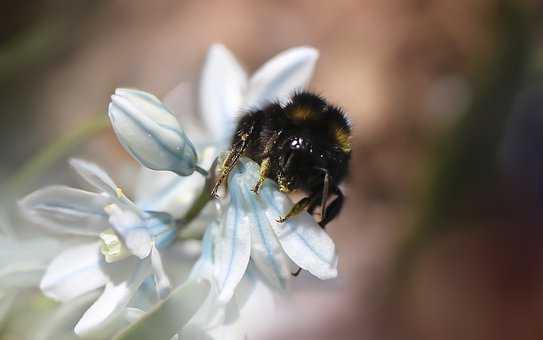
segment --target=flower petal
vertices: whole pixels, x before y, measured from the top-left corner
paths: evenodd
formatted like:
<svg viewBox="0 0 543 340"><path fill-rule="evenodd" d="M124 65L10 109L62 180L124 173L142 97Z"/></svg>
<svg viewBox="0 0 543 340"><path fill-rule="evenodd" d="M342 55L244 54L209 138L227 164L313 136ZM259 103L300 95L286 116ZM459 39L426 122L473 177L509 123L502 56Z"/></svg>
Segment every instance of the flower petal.
<svg viewBox="0 0 543 340"><path fill-rule="evenodd" d="M245 272L250 258L251 246L251 222L244 210L242 204L242 198L235 186L230 186L229 190L231 202L227 209L225 218L221 220L221 233L215 240L214 264L219 292L218 300L226 304L231 298L235 289Z"/></svg>
<svg viewBox="0 0 543 340"><path fill-rule="evenodd" d="M208 136L212 136L218 141L228 141L235 127L234 117L238 112L242 104L243 98L243 93L247 85L247 75L234 56L227 48L222 45L216 44L209 49L203 69L200 81L200 91L199 93L202 116L208 130Z"/></svg>
<svg viewBox="0 0 543 340"><path fill-rule="evenodd" d="M142 101L142 105L149 105L148 109L152 110L154 105L162 105L162 103L156 96L152 94L138 89L126 88L118 88L115 90L115 94L126 97L127 96L133 96L137 98L139 97ZM149 103L150 104L146 104L146 102Z"/></svg>
<svg viewBox="0 0 543 340"><path fill-rule="evenodd" d="M219 302L212 291L202 306L183 330L180 338L193 339L242 339L246 338L253 339L259 339L264 334L259 334L265 326L270 326L270 320L274 320L276 306L273 291L263 280L263 279L255 269L251 261L245 276L237 287L232 300L226 305Z"/></svg>
<svg viewBox="0 0 543 340"><path fill-rule="evenodd" d="M89 183L101 191L106 193L113 197L117 197L117 186L114 182L104 170L97 165L97 164L80 159L72 158L69 162L72 167L77 171L77 173Z"/></svg>
<svg viewBox="0 0 543 340"><path fill-rule="evenodd" d="M105 285L109 279L102 267L104 263L103 257L100 253L100 242L80 245L69 248L58 255L49 265L41 282L40 287L44 294L54 299L62 301L66 301Z"/></svg>
<svg viewBox="0 0 543 340"><path fill-rule="evenodd" d="M253 339L258 339L263 338L265 327L273 327L273 320L276 320L276 308L274 291L266 284L265 278L261 277L253 267L249 265L248 272L236 290L235 297L235 301L239 310L227 310L225 317L225 323L220 327L210 332L214 339L240 339L244 338Z"/></svg>
<svg viewBox="0 0 543 340"><path fill-rule="evenodd" d="M137 194L138 199L136 201L138 206L145 211L164 211L170 213L177 218L183 217L190 208L199 194L198 190L202 189L205 183L205 178L202 176L188 176L184 177L170 172L160 172L147 169L141 171L142 176L140 182L150 189L148 191L139 190Z"/></svg>
<svg viewBox="0 0 543 340"><path fill-rule="evenodd" d="M139 258L142 259L146 257L151 253L153 245L151 236L146 228L134 228L125 234L124 240L127 248L133 254Z"/></svg>
<svg viewBox="0 0 543 340"><path fill-rule="evenodd" d="M155 286L157 291L157 295L162 299L166 297L169 293L171 288L171 284L163 265L161 256L157 248L153 245L151 252L151 261L154 273Z"/></svg>
<svg viewBox="0 0 543 340"><path fill-rule="evenodd" d="M83 336L87 336L99 331L103 328L107 328L121 314L146 277L150 276L151 270L150 261L146 260L140 262L136 269L129 278L118 283L111 282L107 283L104 292L98 299L85 313L76 325L75 330L76 334Z"/></svg>
<svg viewBox="0 0 543 340"><path fill-rule="evenodd" d="M161 251L161 257L163 261L166 272L172 283L173 288L178 286L186 281L201 253L202 247L202 241L198 240L186 240L182 242L176 242L166 249Z"/></svg>
<svg viewBox="0 0 543 340"><path fill-rule="evenodd" d="M53 231L81 235L97 235L104 229L107 224L107 215L102 208L111 203L111 199L106 196L77 189L63 186L51 186L36 191L19 201L19 205L24 215L37 224Z"/></svg>
<svg viewBox="0 0 543 340"><path fill-rule="evenodd" d="M88 182L110 197L111 199L115 201L121 206L128 209L141 216L140 210L136 207L132 201L127 198L119 187L114 182L104 170L94 163L79 159L70 159L70 165Z"/></svg>
<svg viewBox="0 0 543 340"><path fill-rule="evenodd" d="M249 170L246 166L246 170L243 174L234 173L229 182L229 186L233 187L237 185L237 190L241 192L244 202L247 207L246 213L249 217L251 222L251 238L252 244L251 257L257 267L264 275L269 282L277 288L284 290L287 288L287 282L291 275L287 258L265 214L265 207L255 193L250 190L255 184L258 176L258 170L254 168L254 174L248 173ZM256 177L251 178L252 174Z"/></svg>
<svg viewBox="0 0 543 340"><path fill-rule="evenodd" d="M175 116L177 120L189 138L197 148L202 145L209 143L208 134L200 115L196 107L193 88L190 84L183 82L175 87L166 94L163 99L164 104Z"/></svg>
<svg viewBox="0 0 543 340"><path fill-rule="evenodd" d="M170 172L153 171L149 169L143 168L138 181L139 185L136 192L136 200L138 207L145 211L161 211L170 213L176 219L183 217L190 209L197 198L201 193L205 184L205 178L202 176L191 176L183 177ZM199 153L200 159L200 166L205 169L209 169L215 158L217 153L215 148L209 147L204 149Z"/></svg>
<svg viewBox="0 0 543 340"><path fill-rule="evenodd" d="M230 300L226 305L218 300L218 293L215 287L212 285L208 296L194 315L181 331L181 338L203 340L215 338L209 336L209 330L218 328L222 326L224 322L227 309L236 309L235 299ZM223 339L223 337L219 337L218 339Z"/></svg>
<svg viewBox="0 0 543 340"><path fill-rule="evenodd" d="M175 118L163 105L147 99L137 92L133 93L129 90L121 90L112 96L108 109L108 113L114 130L123 147L142 165L155 170L167 170L172 171L182 176L190 175L194 171L197 158L195 149L191 142L180 127Z"/></svg>
<svg viewBox="0 0 543 340"><path fill-rule="evenodd" d="M291 260L304 269L321 279L329 279L337 276L337 268L338 258L335 249L334 243L327 233L323 230L307 212L303 212L283 223L278 223L276 220L290 210L293 204L287 196L277 190L276 184L268 180L264 183L260 195L267 204L266 214L284 250Z"/></svg>
<svg viewBox="0 0 543 340"><path fill-rule="evenodd" d="M288 98L294 92L303 88L308 84L313 72L318 56L318 51L310 47L300 47L287 50L279 54L267 62L258 70L254 74L249 81L248 92L245 99L244 108L248 108L259 107L269 102L274 101L285 102Z"/></svg>

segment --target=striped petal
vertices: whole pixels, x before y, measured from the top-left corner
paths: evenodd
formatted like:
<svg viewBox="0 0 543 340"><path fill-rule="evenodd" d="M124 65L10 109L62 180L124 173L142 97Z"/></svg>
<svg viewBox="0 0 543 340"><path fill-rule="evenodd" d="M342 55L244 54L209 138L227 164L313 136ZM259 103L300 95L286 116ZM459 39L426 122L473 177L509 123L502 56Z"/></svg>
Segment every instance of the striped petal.
<svg viewBox="0 0 543 340"><path fill-rule="evenodd" d="M287 196L277 190L276 184L270 181L266 181L260 194L267 206L266 213L274 231L278 238L284 250L291 260L301 268L308 271L312 274L321 279L329 279L337 276L337 267L338 259L334 243L327 233L323 230L307 212L303 212L283 223L278 223L276 220L290 210L293 204Z"/></svg>
<svg viewBox="0 0 543 340"><path fill-rule="evenodd" d="M254 74L249 81L249 85L244 104L244 108L249 108L260 107L264 104L273 101L285 102L294 92L303 88L310 82L318 56L318 51L310 47L300 47L287 50L277 55L266 63L258 70Z"/></svg>
<svg viewBox="0 0 543 340"><path fill-rule="evenodd" d="M216 238L214 256L214 262L219 292L218 300L226 304L230 300L237 285L245 273L250 258L251 248L251 222L242 205L242 198L238 188L234 185L229 187L229 191L231 202L226 211L226 217L221 220L221 231L220 236Z"/></svg>
<svg viewBox="0 0 543 340"><path fill-rule="evenodd" d="M247 75L234 56L225 46L216 44L209 49L203 69L200 81L200 107L203 119L208 129L208 136L217 141L225 141L229 140L235 127L235 121L234 117L238 114L243 101L243 94L247 85Z"/></svg>
<svg viewBox="0 0 543 340"><path fill-rule="evenodd" d="M22 213L32 221L41 226L53 231L78 235L89 235L96 236L102 231L107 224L107 215L102 208L111 203L111 199L107 196L64 186L51 186L36 191L22 199L19 203Z"/></svg>
<svg viewBox="0 0 543 340"><path fill-rule="evenodd" d="M252 244L251 253L251 257L257 267L271 284L279 289L285 290L287 287L287 282L290 276L290 272L288 260L264 212L266 208L262 203L261 199L255 193L250 190L256 183L259 173L258 165L253 162L244 162L242 159L242 166L237 168L244 170L234 172L229 182L229 186L237 186L242 195L246 209L244 213L248 215L251 222L251 240Z"/></svg>
<svg viewBox="0 0 543 340"><path fill-rule="evenodd" d="M96 164L80 159L74 159L69 160L70 165L76 170L76 172L90 184L92 185L100 191L109 194L112 198L117 196L118 187L106 172Z"/></svg>
<svg viewBox="0 0 543 340"><path fill-rule="evenodd" d="M114 182L104 170L96 164L91 162L79 159L70 159L70 164L78 173L81 176L92 185L110 197L110 199L114 201L123 207L130 210L136 214L142 216L140 210L136 207L132 201L127 198L119 187Z"/></svg>
<svg viewBox="0 0 543 340"><path fill-rule="evenodd" d="M142 95L141 91L124 89L118 89L112 97L108 109L108 113L114 130L123 147L142 165L155 170L167 170L172 171L182 176L186 176L193 173L197 159L195 148L179 125L174 116L156 98L149 99L150 94Z"/></svg>

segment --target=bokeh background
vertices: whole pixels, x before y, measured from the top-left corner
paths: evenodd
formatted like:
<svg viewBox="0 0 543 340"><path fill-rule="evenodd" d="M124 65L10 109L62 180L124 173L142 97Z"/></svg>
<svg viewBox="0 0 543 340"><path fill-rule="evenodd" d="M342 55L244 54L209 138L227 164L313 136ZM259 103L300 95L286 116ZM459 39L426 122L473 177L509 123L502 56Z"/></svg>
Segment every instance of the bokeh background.
<svg viewBox="0 0 543 340"><path fill-rule="evenodd" d="M197 85L200 68L208 46L219 41L231 49L250 72L279 51L295 46L311 45L321 50L312 88L346 109L353 124L353 154L351 175L344 185L348 201L342 214L328 229L341 253L340 277L331 291L318 286L296 292L299 311L274 331L270 338L323 339L490 339L543 339L543 83L543 27L540 15L543 6L537 1L445 0L233 1L80 1L38 0L4 3L0 23L0 172L4 195L13 200L45 184L76 182L64 160L74 155L87 157L105 166L121 184L129 185L126 169L137 166L116 141L110 129L101 129L94 118L105 113L110 94L119 86L137 87L161 96L181 82ZM20 320L14 317L3 326L2 339L25 339ZM63 152L51 151L44 157L35 156L56 140ZM83 135L70 135L86 126Z"/></svg>

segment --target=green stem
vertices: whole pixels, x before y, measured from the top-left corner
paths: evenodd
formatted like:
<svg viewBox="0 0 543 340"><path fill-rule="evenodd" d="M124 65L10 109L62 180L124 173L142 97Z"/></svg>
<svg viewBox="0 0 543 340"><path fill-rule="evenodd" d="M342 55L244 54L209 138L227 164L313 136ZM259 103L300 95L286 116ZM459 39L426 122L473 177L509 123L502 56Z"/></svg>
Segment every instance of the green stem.
<svg viewBox="0 0 543 340"><path fill-rule="evenodd" d="M66 134L59 137L58 139L47 145L23 164L7 182L8 193L16 193L22 191L38 176L51 166L60 158L64 156L90 138L108 126L108 122L104 114L99 114L86 121L74 130Z"/></svg>

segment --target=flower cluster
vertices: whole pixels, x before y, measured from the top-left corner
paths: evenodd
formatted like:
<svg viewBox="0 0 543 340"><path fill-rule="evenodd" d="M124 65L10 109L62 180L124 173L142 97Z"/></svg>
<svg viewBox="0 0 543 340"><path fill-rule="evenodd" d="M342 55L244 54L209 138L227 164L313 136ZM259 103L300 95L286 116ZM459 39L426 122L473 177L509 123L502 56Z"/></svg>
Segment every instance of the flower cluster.
<svg viewBox="0 0 543 340"><path fill-rule="evenodd" d="M276 182L265 180L258 195L251 191L259 177L259 165L243 156L229 176L227 196L219 200L209 200L209 180L213 172L212 163L229 146L238 112L273 101L284 102L289 95L308 84L318 57L317 51L308 47L294 48L278 54L249 77L231 53L222 44L210 47L202 72L199 95L199 115L175 115L187 109L179 106L179 87L162 101L148 92L132 89L117 89L108 107L108 115L119 141L129 154L143 166L134 201L130 200L107 174L95 164L81 160L71 160L71 165L95 191L88 191L62 186L45 187L20 200L21 210L30 220L58 234L73 235L78 241L65 247L49 264L39 286L48 297L67 303L89 292L102 289L102 293L76 324L75 331L80 336L109 337L116 333L119 338L218 338L245 339L257 326L255 313L273 313L276 301L288 295L292 273L299 267L321 279L337 277L337 256L333 241L308 213L302 213L281 224L276 220L292 207L289 197L279 191ZM188 230L193 230L199 241L189 241L186 237Z"/></svg>

